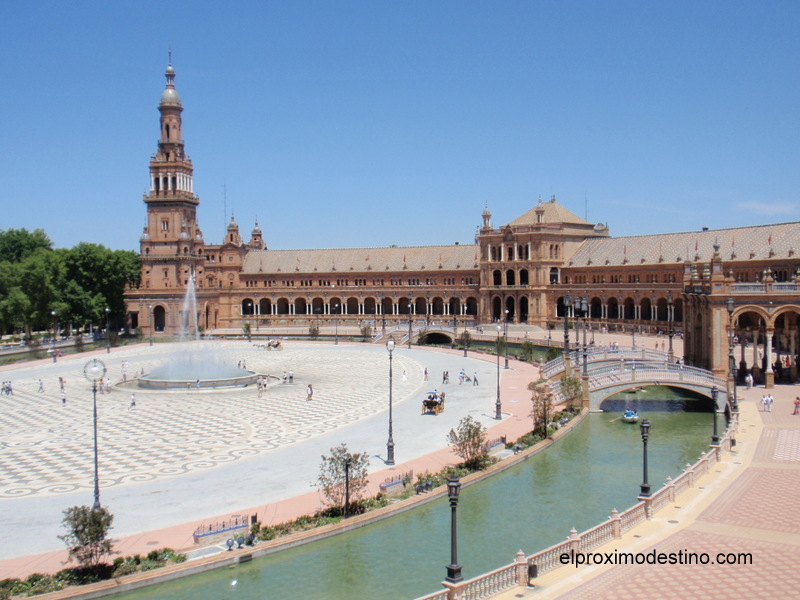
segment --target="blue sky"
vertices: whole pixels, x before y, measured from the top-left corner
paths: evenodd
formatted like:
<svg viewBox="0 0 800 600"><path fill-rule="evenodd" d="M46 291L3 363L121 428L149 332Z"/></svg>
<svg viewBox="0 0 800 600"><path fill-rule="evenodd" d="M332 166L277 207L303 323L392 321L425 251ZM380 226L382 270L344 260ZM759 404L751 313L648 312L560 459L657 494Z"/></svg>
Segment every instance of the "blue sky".
<svg viewBox="0 0 800 600"><path fill-rule="evenodd" d="M200 199L199 218L207 243L220 243L232 210L246 238L257 217L269 247L279 249L471 243L486 203L498 228L554 194L564 206L590 221L608 223L614 236L720 228L800 220L800 2L563 1L177 2L4 2L0 11L3 131L0 135L0 229L43 227L58 248L89 240L112 248L137 250L145 213L142 197L149 186L148 160L157 147L160 97L170 48L183 107L183 137L195 167L194 188Z"/></svg>

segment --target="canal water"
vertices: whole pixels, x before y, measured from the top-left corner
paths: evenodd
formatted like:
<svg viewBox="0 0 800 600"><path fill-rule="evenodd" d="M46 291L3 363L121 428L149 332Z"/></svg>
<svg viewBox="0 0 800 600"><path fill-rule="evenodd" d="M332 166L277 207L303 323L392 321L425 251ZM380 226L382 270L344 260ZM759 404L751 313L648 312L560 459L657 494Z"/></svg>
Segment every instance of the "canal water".
<svg viewBox="0 0 800 600"><path fill-rule="evenodd" d="M606 520L613 507L621 512L635 503L642 480L642 442L638 425L622 423L617 412L590 414L575 429L548 449L491 478L462 489L458 507L458 558L465 580L513 561L520 548L528 555L565 539L573 527L580 532ZM230 568L221 569L117 596L129 600L160 599L183 600L230 599L245 600L313 598L326 600L411 599L440 589L450 557L450 510L447 497L389 519L347 533ZM655 492L668 476L676 477L687 463L693 463L710 442L712 425L710 412L691 411L692 400L688 412L669 410L682 404L681 398L671 391L649 388L647 394L664 396L662 403L637 402L638 411L651 422L648 457L651 486ZM619 398L622 403L639 400L631 395Z"/></svg>

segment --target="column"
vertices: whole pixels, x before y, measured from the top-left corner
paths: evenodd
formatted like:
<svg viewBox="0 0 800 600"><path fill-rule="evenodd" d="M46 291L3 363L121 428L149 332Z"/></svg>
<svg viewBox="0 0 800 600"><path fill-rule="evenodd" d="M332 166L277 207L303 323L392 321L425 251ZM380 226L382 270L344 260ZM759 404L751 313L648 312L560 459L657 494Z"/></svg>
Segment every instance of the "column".
<svg viewBox="0 0 800 600"><path fill-rule="evenodd" d="M152 173L150 176L150 190L151 192L155 191L155 177Z"/></svg>

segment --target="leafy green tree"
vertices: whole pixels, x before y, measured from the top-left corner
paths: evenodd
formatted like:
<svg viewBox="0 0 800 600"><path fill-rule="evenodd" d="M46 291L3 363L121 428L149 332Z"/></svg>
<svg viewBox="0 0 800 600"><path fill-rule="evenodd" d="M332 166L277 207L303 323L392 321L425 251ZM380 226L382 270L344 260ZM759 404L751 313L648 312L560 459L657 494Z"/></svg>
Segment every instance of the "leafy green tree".
<svg viewBox="0 0 800 600"><path fill-rule="evenodd" d="M486 448L486 429L476 420L468 415L460 420L456 429L451 429L447 436L447 441L449 445L453 446L453 450L463 461L465 467L471 469L483 469L489 462L488 452Z"/></svg>
<svg viewBox="0 0 800 600"><path fill-rule="evenodd" d="M542 438L547 437L547 426L551 419L553 412L553 396L549 384L545 381L529 383L528 388L532 393L531 399L532 405L530 416L533 422L533 433L538 435Z"/></svg>
<svg viewBox="0 0 800 600"><path fill-rule="evenodd" d="M370 458L366 452L358 453L350 453L345 443L330 449L330 456L323 454L317 484L322 491L330 507L345 507L346 485L349 480L349 494L350 504L358 503L368 483L367 472Z"/></svg>
<svg viewBox="0 0 800 600"><path fill-rule="evenodd" d="M0 230L0 262L6 261L12 263L16 263L21 261L25 258L39 249L52 250L52 242L42 229L35 229L32 233L24 229L9 229L7 230Z"/></svg>
<svg viewBox="0 0 800 600"><path fill-rule="evenodd" d="M66 543L69 553L69 559L75 559L82 567L95 568L101 564L104 558L113 554L113 548L112 541L107 536L113 522L113 515L105 508L94 509L88 506L74 506L64 510L62 524L67 530L67 534L57 537Z"/></svg>
<svg viewBox="0 0 800 600"><path fill-rule="evenodd" d="M468 330L464 330L460 336L459 336L458 340L461 346L468 349L471 347L473 339L471 335Z"/></svg>
<svg viewBox="0 0 800 600"><path fill-rule="evenodd" d="M532 361L535 351L535 346L531 341L525 340L521 345L521 358L525 361Z"/></svg>
<svg viewBox="0 0 800 600"><path fill-rule="evenodd" d="M580 376L564 376L560 381L560 386L562 395L568 407L572 409L579 403L582 391L582 380Z"/></svg>
<svg viewBox="0 0 800 600"><path fill-rule="evenodd" d="M70 249L59 251L63 256L66 278L77 286L83 297L72 307L75 312L74 319L80 321L105 322L105 308L109 307L111 323L121 322L125 315L124 293L127 287L138 287L140 280L140 265L138 257L134 252L111 250L101 245L82 242Z"/></svg>

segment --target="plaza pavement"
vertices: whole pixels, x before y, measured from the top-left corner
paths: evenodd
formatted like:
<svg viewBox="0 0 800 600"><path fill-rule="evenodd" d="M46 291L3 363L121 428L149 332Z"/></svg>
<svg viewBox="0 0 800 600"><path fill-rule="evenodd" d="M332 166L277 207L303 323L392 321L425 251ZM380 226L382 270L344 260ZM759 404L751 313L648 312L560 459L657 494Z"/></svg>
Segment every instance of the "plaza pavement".
<svg viewBox="0 0 800 600"><path fill-rule="evenodd" d="M393 432L396 466L385 465L388 424L388 354L384 345L285 342L283 351L267 351L243 341L219 342L217 352L233 362L244 360L250 370L277 375L293 370L294 384L275 384L259 398L254 388L223 391L179 390L170 392L134 390L116 385L110 393L97 395L101 503L114 514L115 549L124 556L164 547L185 551L197 548L191 535L198 526L240 515L257 514L261 523L276 524L321 509L324 500L315 486L322 454L344 441L350 450L370 453L370 493L376 493L381 482L408 472L434 472L459 460L446 447L446 434L467 413L489 427L488 438L516 438L530 430L528 383L538 377L537 367L512 360L509 371L500 366L503 420L494 421L497 372L495 357L482 354L397 347L393 354ZM33 572L52 573L66 567L67 554L60 539L62 511L69 506L93 504L92 386L82 375L83 367L92 357L104 361L115 384L163 362L177 347L173 344L143 344L113 349L109 355L103 350L0 368L0 379L13 381L14 396L0 396L0 521L6 543L0 546L0 578L24 577ZM420 400L434 387L447 392L446 410L438 416L420 415ZM459 369L478 374L479 386L457 384ZM62 405L57 378L65 377L67 402ZM315 386L313 401L307 401L305 391L308 382ZM450 385L442 385L442 370L450 371ZM136 408L130 408L130 393L136 392ZM37 392L40 378L46 391Z"/></svg>

